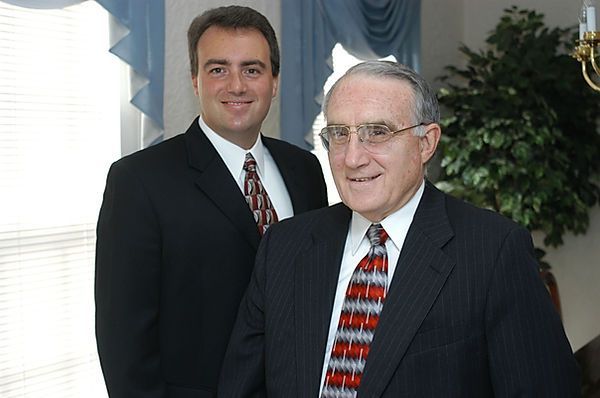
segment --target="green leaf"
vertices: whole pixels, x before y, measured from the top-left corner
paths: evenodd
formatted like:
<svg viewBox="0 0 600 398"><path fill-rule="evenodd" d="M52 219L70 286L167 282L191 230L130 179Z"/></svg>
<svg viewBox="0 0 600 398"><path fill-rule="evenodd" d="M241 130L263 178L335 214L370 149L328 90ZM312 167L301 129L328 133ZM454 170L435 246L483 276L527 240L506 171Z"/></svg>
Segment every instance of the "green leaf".
<svg viewBox="0 0 600 398"><path fill-rule="evenodd" d="M465 56L466 66L445 66L445 75L439 79L445 84L437 96L446 115L442 120L443 134L439 149L442 153L440 187L481 207L495 209L527 227L541 231L546 245L561 245L565 233L584 233L589 223L589 210L600 202L600 136L596 119L600 111L600 95L589 88L582 78L579 64L569 56L577 33L573 28L546 27L543 14L513 6L506 10L487 38L482 49L474 50L461 43L458 50Z"/></svg>

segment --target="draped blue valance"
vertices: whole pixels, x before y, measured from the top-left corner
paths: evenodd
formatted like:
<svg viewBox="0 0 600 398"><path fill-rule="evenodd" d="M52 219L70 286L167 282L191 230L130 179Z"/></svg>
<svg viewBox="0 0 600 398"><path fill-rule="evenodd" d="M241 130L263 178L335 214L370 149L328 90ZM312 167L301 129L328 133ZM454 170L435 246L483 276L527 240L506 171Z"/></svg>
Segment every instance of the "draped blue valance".
<svg viewBox="0 0 600 398"><path fill-rule="evenodd" d="M119 21L129 32L122 38L109 50L131 66L133 70L147 82L136 92L132 93L131 103L152 120L157 128L152 130L155 137L144 137L144 142L150 142L154 143L162 140L164 127L163 114L164 70L165 15L164 0L95 0ZM48 9L64 8L88 0L1 0L7 3L27 8Z"/></svg>
<svg viewBox="0 0 600 398"><path fill-rule="evenodd" d="M164 0L95 0L101 5L129 30L129 34L125 36L109 50L131 66L137 74L147 79L148 83L137 92L132 94L131 103L149 117L160 129L160 137L145 137L144 141L155 142L162 139L162 131L164 127L163 114L164 70L165 18Z"/></svg>
<svg viewBox="0 0 600 398"><path fill-rule="evenodd" d="M76 4L80 3L87 0L2 0L3 2L17 6L26 8L45 9L55 9L67 7Z"/></svg>
<svg viewBox="0 0 600 398"><path fill-rule="evenodd" d="M331 64L331 51L337 42L341 43L348 52L360 59L375 59L394 55L398 61L418 70L420 55L420 0L282 0L282 66L281 89L281 137L287 141L304 148L311 148L310 140L313 121L320 111L323 95L323 85L332 71Z"/></svg>

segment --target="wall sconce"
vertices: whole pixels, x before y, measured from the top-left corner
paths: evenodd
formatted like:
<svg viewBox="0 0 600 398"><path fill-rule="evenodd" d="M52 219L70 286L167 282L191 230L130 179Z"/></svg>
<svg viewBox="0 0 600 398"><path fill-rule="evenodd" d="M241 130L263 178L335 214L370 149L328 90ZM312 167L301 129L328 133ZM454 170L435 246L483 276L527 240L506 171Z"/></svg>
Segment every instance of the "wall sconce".
<svg viewBox="0 0 600 398"><path fill-rule="evenodd" d="M590 63L596 76L600 76L600 68L596 62L600 49L600 31L596 31L596 7L595 0L584 0L579 18L579 40L576 41L577 44L573 51L572 56L580 62L582 66L582 74L589 86L595 90L600 92L600 84L595 82L589 75L587 64Z"/></svg>

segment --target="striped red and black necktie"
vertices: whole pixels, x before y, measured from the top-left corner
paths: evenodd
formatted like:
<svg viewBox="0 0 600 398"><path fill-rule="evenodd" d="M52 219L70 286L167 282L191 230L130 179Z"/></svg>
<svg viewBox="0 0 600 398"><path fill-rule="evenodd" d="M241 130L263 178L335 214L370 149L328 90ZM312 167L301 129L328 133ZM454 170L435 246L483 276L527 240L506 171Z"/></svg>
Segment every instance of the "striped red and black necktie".
<svg viewBox="0 0 600 398"><path fill-rule="evenodd" d="M321 398L355 398L357 393L375 331L387 292L387 280L388 262L385 244L388 236L380 224L372 224L367 231L367 236L371 244L369 251L355 269L349 283L343 305L322 391Z"/></svg>
<svg viewBox="0 0 600 398"><path fill-rule="evenodd" d="M258 227L261 237L270 225L278 221L278 217L269 197L256 171L256 161L250 153L247 152L243 169L245 170L244 191L245 198L253 214L254 219Z"/></svg>

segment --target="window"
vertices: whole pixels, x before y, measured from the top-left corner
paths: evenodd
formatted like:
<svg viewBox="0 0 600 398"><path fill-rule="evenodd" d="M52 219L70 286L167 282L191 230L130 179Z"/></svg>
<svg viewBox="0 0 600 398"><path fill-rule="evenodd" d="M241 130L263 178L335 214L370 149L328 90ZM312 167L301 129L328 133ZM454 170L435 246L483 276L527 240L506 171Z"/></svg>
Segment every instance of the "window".
<svg viewBox="0 0 600 398"><path fill-rule="evenodd" d="M321 140L318 134L326 124L322 111L315 119L313 126L313 136L314 148L312 152L317 156L321 164L327 185L329 204L333 204L339 202L340 198L335 186L329 165L327 153L321 144ZM345 50L341 44L337 43L332 50L333 72L326 81L323 89L326 94L333 85L348 69L362 61L354 57ZM397 61L394 56L389 56L381 60Z"/></svg>
<svg viewBox="0 0 600 398"><path fill-rule="evenodd" d="M62 10L36 10L0 3L0 176L0 397L107 397L97 358L94 330L93 276L94 269L95 226L109 164L119 157L119 66L117 58L108 53L108 14L97 3L88 1Z"/></svg>

